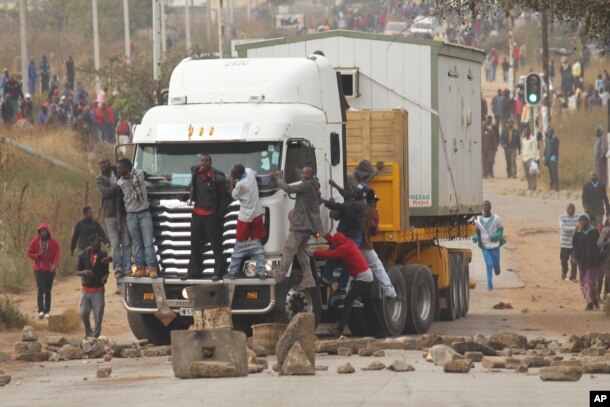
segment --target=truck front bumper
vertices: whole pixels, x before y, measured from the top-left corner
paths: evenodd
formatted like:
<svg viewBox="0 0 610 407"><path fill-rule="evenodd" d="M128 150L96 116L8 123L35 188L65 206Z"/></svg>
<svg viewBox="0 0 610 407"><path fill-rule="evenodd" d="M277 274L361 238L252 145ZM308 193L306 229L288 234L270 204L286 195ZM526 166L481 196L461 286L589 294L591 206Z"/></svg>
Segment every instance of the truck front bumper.
<svg viewBox="0 0 610 407"><path fill-rule="evenodd" d="M140 313L155 313L167 306L174 311L184 316L183 310L190 309L190 301L184 297L183 290L187 287L197 285L213 285L228 284L233 315L257 315L269 313L275 306L276 301L275 294L276 285L274 279L260 280L256 278L244 278L214 282L210 280L198 279L181 280L176 278L160 278L154 279L146 277L138 278L126 277L121 280L124 288L122 301L124 308L128 311Z"/></svg>

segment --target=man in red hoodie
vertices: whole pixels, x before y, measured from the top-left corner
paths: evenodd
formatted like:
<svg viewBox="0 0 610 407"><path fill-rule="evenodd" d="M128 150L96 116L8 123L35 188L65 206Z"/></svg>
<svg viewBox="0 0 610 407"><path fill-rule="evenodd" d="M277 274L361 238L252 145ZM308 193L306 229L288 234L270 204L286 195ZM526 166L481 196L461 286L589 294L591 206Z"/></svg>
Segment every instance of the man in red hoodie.
<svg viewBox="0 0 610 407"><path fill-rule="evenodd" d="M45 223L41 223L37 228L38 236L31 240L28 250L28 257L34 261L33 267L38 290L37 298L39 315L39 319L48 319L51 305L51 291L55 275L58 268L60 257L60 250L58 242L51 237L49 225Z"/></svg>
<svg viewBox="0 0 610 407"><path fill-rule="evenodd" d="M365 308L365 315L367 324L371 330L378 336L387 336L387 332L377 309L373 302L371 294L373 278L373 274L365 258L355 243L340 232L336 232L334 236L326 233L325 238L331 245L334 249L325 251L314 251L315 258L319 260L336 259L341 260L352 280L347 294L345 298L343 310L337 327L328 329L329 333L334 336L341 337L346 324L350 317L352 308L355 300L360 296Z"/></svg>

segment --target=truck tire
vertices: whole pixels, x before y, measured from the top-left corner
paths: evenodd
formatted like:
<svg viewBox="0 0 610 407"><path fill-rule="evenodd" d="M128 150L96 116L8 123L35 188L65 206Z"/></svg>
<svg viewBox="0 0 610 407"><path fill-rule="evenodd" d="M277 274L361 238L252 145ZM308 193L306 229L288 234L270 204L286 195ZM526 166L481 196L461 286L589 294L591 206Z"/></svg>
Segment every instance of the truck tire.
<svg viewBox="0 0 610 407"><path fill-rule="evenodd" d="M446 298L447 308L441 310L441 319L447 321L452 321L459 318L459 290L460 292L458 272L456 265L456 256L452 253L449 254L450 276L450 280L449 287L443 292Z"/></svg>
<svg viewBox="0 0 610 407"><path fill-rule="evenodd" d="M188 325L180 323L180 318L176 318L167 326L160 322L153 314L139 313L127 311L128 322L132 332L137 339L146 339L150 343L157 345L169 345L171 342L171 331L179 329L187 329Z"/></svg>
<svg viewBox="0 0 610 407"><path fill-rule="evenodd" d="M397 300L386 300L382 292L379 306L384 318L384 322L389 335L392 337L401 335L404 330L408 312L407 299L407 291L405 281L403 275L401 266L394 265L387 269L387 273L399 299Z"/></svg>
<svg viewBox="0 0 610 407"><path fill-rule="evenodd" d="M462 300L462 311L461 316L465 316L468 314L469 308L470 291L469 282L469 264L466 257L463 253L461 257L462 263L462 268L461 266L463 283L462 287L463 291Z"/></svg>
<svg viewBox="0 0 610 407"><path fill-rule="evenodd" d="M273 313L273 322L280 323L288 323L297 314L303 312L309 312L314 313L316 328L320 321L322 312L322 305L320 289L318 286L302 291L297 291L296 288L299 284L301 280L301 275L296 276L293 275L280 284L276 285L276 304Z"/></svg>
<svg viewBox="0 0 610 407"><path fill-rule="evenodd" d="M428 267L421 265L405 265L401 269L405 283L406 289L407 316L404 331L404 333L411 334L422 334L428 331L434 319L436 303L436 290L432 274Z"/></svg>

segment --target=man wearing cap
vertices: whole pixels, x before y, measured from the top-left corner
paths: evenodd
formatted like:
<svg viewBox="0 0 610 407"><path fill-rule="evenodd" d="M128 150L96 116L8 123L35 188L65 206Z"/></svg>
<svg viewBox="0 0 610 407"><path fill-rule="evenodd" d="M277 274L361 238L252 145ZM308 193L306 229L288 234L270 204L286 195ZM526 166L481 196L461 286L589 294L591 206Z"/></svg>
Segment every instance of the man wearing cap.
<svg viewBox="0 0 610 407"><path fill-rule="evenodd" d="M21 104L20 109L22 115L24 119L33 124L33 107L30 93L26 93L24 99Z"/></svg>
<svg viewBox="0 0 610 407"><path fill-rule="evenodd" d="M506 162L507 178L516 178L517 174L517 165L516 163L517 155L520 154L521 144L519 131L515 128L513 119L511 117L507 122L506 128L503 130L500 142L504 149Z"/></svg>

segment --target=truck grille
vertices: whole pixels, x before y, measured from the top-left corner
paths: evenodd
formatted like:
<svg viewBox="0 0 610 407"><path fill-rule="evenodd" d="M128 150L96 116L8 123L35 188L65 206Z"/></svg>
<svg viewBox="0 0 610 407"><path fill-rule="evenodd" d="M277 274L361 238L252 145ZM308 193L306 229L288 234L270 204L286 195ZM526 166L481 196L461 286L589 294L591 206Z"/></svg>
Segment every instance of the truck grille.
<svg viewBox="0 0 610 407"><path fill-rule="evenodd" d="M180 276L187 272L191 252L190 241L190 225L192 214L192 207L186 203L178 200L156 200L151 203L151 212L153 220L155 240L155 249L159 265L163 274ZM228 207L223 226L223 249L227 268L230 261L236 239L236 227L239 208L239 201L234 201ZM203 249L203 274L212 276L215 263L211 246L208 242Z"/></svg>

